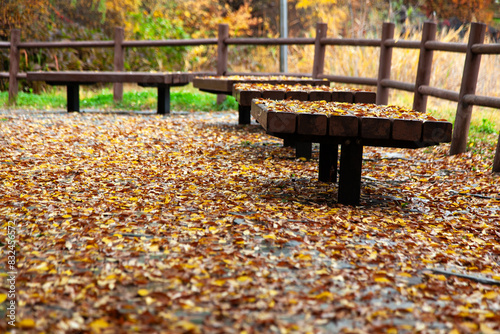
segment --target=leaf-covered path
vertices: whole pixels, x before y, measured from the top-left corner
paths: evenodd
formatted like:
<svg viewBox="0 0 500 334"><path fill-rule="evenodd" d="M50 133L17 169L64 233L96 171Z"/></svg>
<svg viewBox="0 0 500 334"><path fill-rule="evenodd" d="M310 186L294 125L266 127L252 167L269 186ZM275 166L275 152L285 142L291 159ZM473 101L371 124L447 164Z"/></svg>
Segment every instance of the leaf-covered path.
<svg viewBox="0 0 500 334"><path fill-rule="evenodd" d="M17 300L16 327L28 332L67 333L307 333L349 332L354 333L493 333L500 330L500 177L491 174L493 147L482 147L483 154L447 155L448 145L418 150L365 148L361 207L342 206L336 203L337 186L317 181L317 147L310 162L295 158L293 149L283 148L280 141L263 133L259 125L237 126L236 113L191 113L166 116L83 113L14 113L4 114L0 124L0 217L2 224L2 268L4 272L0 293L0 331L12 329L5 321L9 287L7 280L7 224L16 226L16 294Z"/></svg>

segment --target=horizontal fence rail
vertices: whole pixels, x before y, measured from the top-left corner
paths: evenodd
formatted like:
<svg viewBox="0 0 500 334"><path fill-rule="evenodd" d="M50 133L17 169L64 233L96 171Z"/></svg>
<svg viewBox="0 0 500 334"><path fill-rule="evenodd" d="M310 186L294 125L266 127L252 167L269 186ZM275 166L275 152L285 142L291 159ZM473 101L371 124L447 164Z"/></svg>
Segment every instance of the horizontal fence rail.
<svg viewBox="0 0 500 334"><path fill-rule="evenodd" d="M316 39L313 38L228 38L224 40L224 44L231 45L313 45Z"/></svg>
<svg viewBox="0 0 500 334"><path fill-rule="evenodd" d="M481 55L500 55L500 43L484 44L486 25L472 22L469 43L442 42L436 40L436 23L425 22L421 41L411 41L394 38L394 23L383 23L381 39L356 39L327 37L327 24L318 22L315 38L233 38L229 36L229 26L220 24L217 38L195 39L139 40L124 40L124 29L115 28L115 38L111 41L71 41L49 42L20 42L20 30L13 29L10 42L0 42L0 49L10 49L10 58L9 72L0 72L0 79L9 79L9 103L15 102L18 86L18 80L26 79L26 73L19 72L19 50L39 48L114 48L114 71L124 71L124 49L139 47L170 47L212 45L217 46L217 71L206 72L215 75L289 75L328 79L333 82L371 86L377 86L377 104L388 104L389 89L395 89L414 93L413 109L424 112L426 108L428 96L444 99L457 103L457 111L450 154L465 152L473 105L500 109L500 98L475 95ZM251 72L232 72L228 70L228 48L230 46L243 45L268 46L287 45L314 45L314 61L311 73L273 73ZM346 76L324 73L325 49L333 46L376 47L380 49L378 77L374 78ZM457 92L430 86L430 78L434 51L458 53L462 53L466 56L460 91ZM392 50L398 48L420 50L415 83L409 83L391 79ZM493 172L500 172L500 135L493 164ZM114 92L115 100L121 99L122 90L119 84L115 84Z"/></svg>

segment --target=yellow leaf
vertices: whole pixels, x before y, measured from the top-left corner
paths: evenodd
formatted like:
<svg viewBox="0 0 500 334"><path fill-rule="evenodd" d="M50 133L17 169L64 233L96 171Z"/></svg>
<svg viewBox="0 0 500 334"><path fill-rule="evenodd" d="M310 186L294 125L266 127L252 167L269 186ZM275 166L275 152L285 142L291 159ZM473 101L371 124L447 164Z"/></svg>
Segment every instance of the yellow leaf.
<svg viewBox="0 0 500 334"><path fill-rule="evenodd" d="M323 291L325 292L319 293L320 294L314 296L314 298L319 299L328 299L332 300L334 297L334 296L331 292L327 291Z"/></svg>
<svg viewBox="0 0 500 334"><path fill-rule="evenodd" d="M491 328L485 324L480 323L480 332L484 334L498 334L498 331Z"/></svg>
<svg viewBox="0 0 500 334"><path fill-rule="evenodd" d="M498 293L494 291L490 291L486 293L483 296L484 298L489 299L496 299L498 295Z"/></svg>
<svg viewBox="0 0 500 334"><path fill-rule="evenodd" d="M274 234L270 234L268 235L264 235L263 238L266 239L274 239L275 241L276 237Z"/></svg>
<svg viewBox="0 0 500 334"><path fill-rule="evenodd" d="M218 286L223 286L225 284L226 280L220 279L218 279L214 281L210 284Z"/></svg>
<svg viewBox="0 0 500 334"><path fill-rule="evenodd" d="M0 303L3 303L7 298L7 294L0 294Z"/></svg>
<svg viewBox="0 0 500 334"><path fill-rule="evenodd" d="M102 329L108 328L110 326L108 322L105 319L101 318L96 320L95 320L89 324L89 327L94 331L99 331Z"/></svg>
<svg viewBox="0 0 500 334"><path fill-rule="evenodd" d="M252 280L252 278L248 276L241 276L237 278L237 281L240 282L251 282Z"/></svg>
<svg viewBox="0 0 500 334"><path fill-rule="evenodd" d="M200 333L200 328L195 324L185 320L180 320L182 321L178 321L175 325L177 327L181 327L185 332Z"/></svg>
<svg viewBox="0 0 500 334"><path fill-rule="evenodd" d="M385 277L377 277L373 280L375 280L375 282L380 283L391 283L391 281Z"/></svg>
<svg viewBox="0 0 500 334"><path fill-rule="evenodd" d="M21 320L18 324L20 328L34 328L36 323L35 322L33 319L29 318Z"/></svg>
<svg viewBox="0 0 500 334"><path fill-rule="evenodd" d="M413 276L410 274L405 272L401 272L397 274L400 276L407 277L411 278Z"/></svg>
<svg viewBox="0 0 500 334"><path fill-rule="evenodd" d="M148 295L149 293L150 292L146 289L139 289L137 293L139 293L137 294L143 297Z"/></svg>

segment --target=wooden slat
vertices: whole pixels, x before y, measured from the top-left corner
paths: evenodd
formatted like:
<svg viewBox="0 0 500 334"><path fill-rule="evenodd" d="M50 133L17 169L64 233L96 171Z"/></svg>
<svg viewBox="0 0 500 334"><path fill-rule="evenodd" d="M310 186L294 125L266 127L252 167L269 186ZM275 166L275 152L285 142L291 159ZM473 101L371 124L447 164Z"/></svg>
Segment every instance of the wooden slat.
<svg viewBox="0 0 500 334"><path fill-rule="evenodd" d="M422 140L423 141L433 142L437 143L446 142L451 142L452 136L452 125L450 122L432 121L427 121L423 123Z"/></svg>
<svg viewBox="0 0 500 334"><path fill-rule="evenodd" d="M267 131L277 133L287 133L291 134L296 132L296 113L280 112L267 112Z"/></svg>
<svg viewBox="0 0 500 334"><path fill-rule="evenodd" d="M247 91L236 91L235 97L238 103L243 106L250 106L252 101L252 99L262 97L262 92L255 90L249 90Z"/></svg>
<svg viewBox="0 0 500 334"><path fill-rule="evenodd" d="M375 92L361 91L356 91L358 92L354 92L353 102L356 103L363 103L372 104L376 103L376 94Z"/></svg>
<svg viewBox="0 0 500 334"><path fill-rule="evenodd" d="M343 116L333 116L329 117L328 132L330 136L349 137L353 137L358 136L359 130L359 118L355 116L345 115Z"/></svg>
<svg viewBox="0 0 500 334"><path fill-rule="evenodd" d="M224 92L232 92L233 83L232 81L216 79L214 78L194 78L192 82L194 87L203 90L215 91Z"/></svg>
<svg viewBox="0 0 500 334"><path fill-rule="evenodd" d="M251 103L251 114L266 131L268 127L267 122L267 108L263 105L259 105L255 103Z"/></svg>
<svg viewBox="0 0 500 334"><path fill-rule="evenodd" d="M156 84L187 84L189 81L189 76L178 73L160 73L138 72L92 72L70 71L63 72L27 72L27 79L31 81L40 81L64 83L65 82L85 83L108 82L128 82L155 85Z"/></svg>
<svg viewBox="0 0 500 334"><path fill-rule="evenodd" d="M251 110L251 114L262 126L266 131L274 133L288 134L292 134L296 132L296 114L287 112L279 112L269 111L265 106L252 103Z"/></svg>
<svg viewBox="0 0 500 334"><path fill-rule="evenodd" d="M361 138L365 139L389 139L391 136L391 123L392 123L391 119L385 118L363 117L361 119L361 128L360 135L361 133Z"/></svg>
<svg viewBox="0 0 500 334"><path fill-rule="evenodd" d="M283 90L267 90L262 92L262 97L266 99L277 100L284 100L286 95L286 92Z"/></svg>
<svg viewBox="0 0 500 334"><path fill-rule="evenodd" d="M392 139L397 140L420 141L422 134L422 122L418 120L412 120L394 119L392 127Z"/></svg>
<svg viewBox="0 0 500 334"><path fill-rule="evenodd" d="M316 114L297 114L297 133L304 135L318 135L323 136L327 134L328 119L326 115Z"/></svg>
<svg viewBox="0 0 500 334"><path fill-rule="evenodd" d="M332 101L336 102L340 102L353 103L354 101L354 94L353 92L339 91L336 91L332 92Z"/></svg>
<svg viewBox="0 0 500 334"><path fill-rule="evenodd" d="M312 101L319 101L323 100L327 102L333 101L332 100L332 94L331 92L323 91L314 91L314 90L309 92L309 100Z"/></svg>
<svg viewBox="0 0 500 334"><path fill-rule="evenodd" d="M285 95L285 99L297 100L301 101L305 101L309 100L309 96L308 92L304 91L287 91Z"/></svg>

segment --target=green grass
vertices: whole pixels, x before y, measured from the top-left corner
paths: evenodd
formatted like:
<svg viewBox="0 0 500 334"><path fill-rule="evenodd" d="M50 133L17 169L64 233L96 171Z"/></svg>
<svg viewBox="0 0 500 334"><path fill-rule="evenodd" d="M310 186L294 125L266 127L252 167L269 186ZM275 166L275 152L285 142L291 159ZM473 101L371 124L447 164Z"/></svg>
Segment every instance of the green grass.
<svg viewBox="0 0 500 334"><path fill-rule="evenodd" d="M110 110L129 110L133 111L144 110L155 110L157 106L157 91L153 88L143 88L125 87L123 98L121 102L115 103L113 100L113 94L111 88L94 89L83 87L80 90L80 109L87 109ZM221 104L216 104L216 95L202 92L186 85L186 88L173 88L171 92L171 106L172 110L183 111L208 111L237 110L237 104L234 98L230 96ZM19 92L16 106L7 106L8 98L8 92L0 92L0 105L7 109L12 108L31 110L58 110L66 108L66 94L64 89L60 88L53 88L42 94L36 94Z"/></svg>

